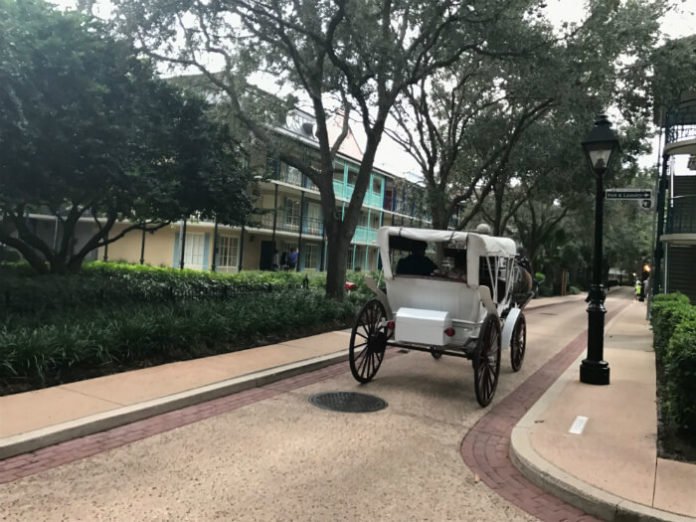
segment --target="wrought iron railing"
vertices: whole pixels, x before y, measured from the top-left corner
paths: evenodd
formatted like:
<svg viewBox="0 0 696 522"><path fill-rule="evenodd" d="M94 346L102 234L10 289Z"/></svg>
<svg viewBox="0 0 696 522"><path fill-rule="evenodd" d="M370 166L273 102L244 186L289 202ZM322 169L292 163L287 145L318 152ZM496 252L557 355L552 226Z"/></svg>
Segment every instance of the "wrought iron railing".
<svg viewBox="0 0 696 522"><path fill-rule="evenodd" d="M288 212L283 209L279 209L276 220L276 230L279 230L299 233L299 217L297 214ZM323 223L321 219L305 216L303 220L303 233L321 236L323 229ZM269 229L273 228L274 215L272 211L261 215L259 220L260 224L263 228Z"/></svg>
<svg viewBox="0 0 696 522"><path fill-rule="evenodd" d="M676 234L691 233L696 234L696 195L690 195L688 196L677 196L671 199L670 206L668 211L666 231L667 234Z"/></svg>
<svg viewBox="0 0 696 522"><path fill-rule="evenodd" d="M670 111L666 114L666 142L671 143L691 139L696 139L696 102L690 102Z"/></svg>

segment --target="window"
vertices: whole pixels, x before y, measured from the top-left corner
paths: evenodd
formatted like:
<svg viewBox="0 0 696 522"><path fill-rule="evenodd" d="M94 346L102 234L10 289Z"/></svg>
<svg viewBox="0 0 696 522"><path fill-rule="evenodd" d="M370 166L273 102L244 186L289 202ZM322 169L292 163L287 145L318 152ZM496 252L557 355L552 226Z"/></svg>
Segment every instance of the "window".
<svg viewBox="0 0 696 522"><path fill-rule="evenodd" d="M373 177L372 182L372 192L375 194L381 194L382 179L379 177Z"/></svg>
<svg viewBox="0 0 696 522"><path fill-rule="evenodd" d="M311 203L307 205L307 215L305 219L305 231L311 234L318 235L322 235L323 225L321 215L321 207L316 204Z"/></svg>
<svg viewBox="0 0 696 522"><path fill-rule="evenodd" d="M353 186L356 184L358 172L351 170L349 170L348 175L348 184Z"/></svg>
<svg viewBox="0 0 696 522"><path fill-rule="evenodd" d="M333 173L333 179L338 182L343 183L344 179L344 165L339 163L335 165Z"/></svg>
<svg viewBox="0 0 696 522"><path fill-rule="evenodd" d="M303 245L304 249L304 253L301 252L301 256L303 253L304 261L304 267L307 269L316 269L319 267L320 253L320 246L316 244L308 244Z"/></svg>
<svg viewBox="0 0 696 522"><path fill-rule="evenodd" d="M289 166L288 169L287 181L292 184L297 185L302 185L302 175L300 171L295 167Z"/></svg>
<svg viewBox="0 0 696 522"><path fill-rule="evenodd" d="M361 212L359 220L358 226L365 227L369 226L368 225L368 217L367 213L363 212Z"/></svg>
<svg viewBox="0 0 696 522"><path fill-rule="evenodd" d="M200 233L187 233L185 237L184 254L184 264L185 268L196 268L200 269L203 268L204 252L204 234Z"/></svg>
<svg viewBox="0 0 696 522"><path fill-rule="evenodd" d="M315 191L318 191L318 188L314 183L309 177L305 176L304 179L304 184L303 186L308 189Z"/></svg>
<svg viewBox="0 0 696 522"><path fill-rule="evenodd" d="M300 219L300 201L289 198L285 198L285 225L291 225L295 227L299 227Z"/></svg>
<svg viewBox="0 0 696 522"><path fill-rule="evenodd" d="M222 270L229 269L231 268L236 270L238 266L239 240L236 237L228 236L218 236L218 248L216 265Z"/></svg>
<svg viewBox="0 0 696 522"><path fill-rule="evenodd" d="M367 251L367 247L361 245L357 245L355 251L355 258L353 261L353 270L358 271L363 270L365 267L366 255Z"/></svg>

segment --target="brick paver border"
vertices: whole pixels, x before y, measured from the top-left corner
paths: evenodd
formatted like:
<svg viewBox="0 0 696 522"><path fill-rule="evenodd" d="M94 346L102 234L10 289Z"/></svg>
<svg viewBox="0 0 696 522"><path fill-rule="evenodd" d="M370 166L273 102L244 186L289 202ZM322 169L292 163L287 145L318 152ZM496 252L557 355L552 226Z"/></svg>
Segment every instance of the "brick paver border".
<svg viewBox="0 0 696 522"><path fill-rule="evenodd" d="M460 449L464 461L487 486L511 503L543 521L553 522L568 521L590 521L599 520L591 516L536 486L517 470L509 459L510 441L513 428L526 413L558 378L578 357L585 350L587 343L587 331L584 331L542 366L521 385L489 410L464 437ZM607 314L607 319L618 314L627 304Z"/></svg>

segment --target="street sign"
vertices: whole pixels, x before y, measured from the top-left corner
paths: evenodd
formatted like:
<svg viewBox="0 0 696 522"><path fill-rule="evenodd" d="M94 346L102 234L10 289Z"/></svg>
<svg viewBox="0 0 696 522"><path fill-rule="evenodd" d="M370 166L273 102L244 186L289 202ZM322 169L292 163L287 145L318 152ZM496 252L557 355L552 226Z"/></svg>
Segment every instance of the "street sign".
<svg viewBox="0 0 696 522"><path fill-rule="evenodd" d="M606 199L615 199L619 200L624 199L639 200L652 199L652 189L627 188L620 189L606 189Z"/></svg>

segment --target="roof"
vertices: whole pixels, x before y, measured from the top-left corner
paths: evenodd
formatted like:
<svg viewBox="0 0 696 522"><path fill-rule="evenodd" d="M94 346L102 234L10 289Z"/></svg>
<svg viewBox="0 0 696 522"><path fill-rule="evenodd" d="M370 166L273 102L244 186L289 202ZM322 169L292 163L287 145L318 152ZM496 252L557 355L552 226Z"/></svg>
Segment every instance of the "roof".
<svg viewBox="0 0 696 522"><path fill-rule="evenodd" d="M492 256L513 257L517 254L515 242L510 238L486 235L470 232L399 227L381 227L378 231L378 242L386 279L393 278L389 261L389 237L401 237L413 240L429 242L447 243L458 248L467 250L467 256Z"/></svg>
<svg viewBox="0 0 696 522"><path fill-rule="evenodd" d="M268 127L281 134L296 140L306 146L318 149L319 145L316 135L315 118L312 113L297 105L286 114L284 124L275 126L269 125ZM404 158L405 152L400 152L400 158L394 158L395 154L394 149L388 151L390 139L385 132L376 155L372 171L394 178L401 179L413 184L422 184L422 176L411 167L406 166L403 171L397 172L391 169L395 163L400 163ZM210 83L205 76L199 73L172 77L166 79L181 88L186 88L199 91L211 88L207 95L207 100L212 103L216 103L220 100L210 92L219 90ZM339 159L351 161L360 164L363 156L363 148L360 143L364 141L364 136L358 136L349 123L349 130L339 149L338 154ZM342 129L342 113L332 115L328 114L327 129L330 141L334 140L339 136ZM266 98L281 101L277 96L256 85L250 84L250 88L254 89L256 95ZM221 76L222 72L217 72L215 76ZM358 134L362 131L359 127Z"/></svg>

